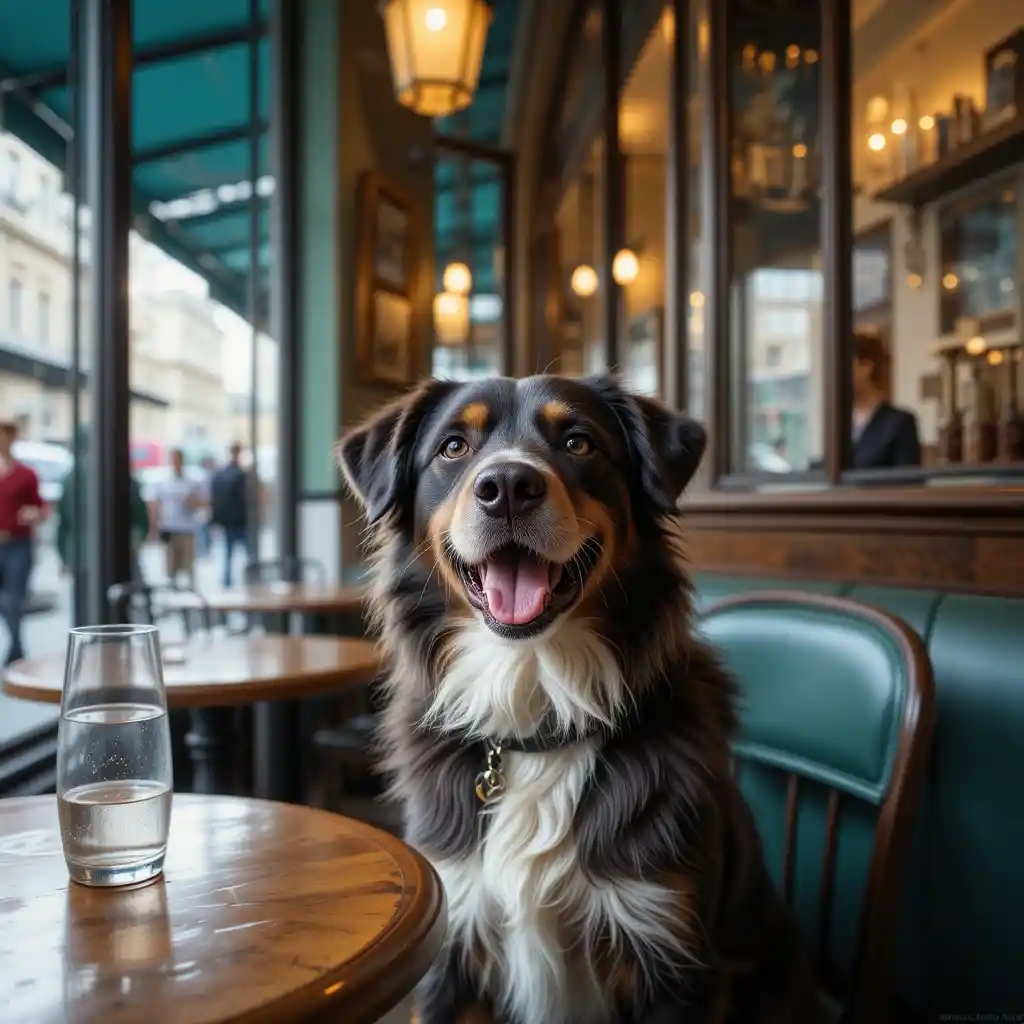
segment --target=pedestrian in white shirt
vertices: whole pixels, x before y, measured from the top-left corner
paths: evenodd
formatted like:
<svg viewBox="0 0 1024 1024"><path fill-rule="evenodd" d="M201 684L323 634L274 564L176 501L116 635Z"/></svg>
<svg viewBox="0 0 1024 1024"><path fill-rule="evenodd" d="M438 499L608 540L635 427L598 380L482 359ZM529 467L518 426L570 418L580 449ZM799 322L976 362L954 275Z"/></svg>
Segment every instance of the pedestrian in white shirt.
<svg viewBox="0 0 1024 1024"><path fill-rule="evenodd" d="M194 567L196 555L196 534L201 525L200 511L205 504L201 486L184 475L182 450L174 448L170 454L172 473L168 479L158 486L151 510L151 521L165 546L167 577L176 583L180 574L184 573L190 586L195 586Z"/></svg>

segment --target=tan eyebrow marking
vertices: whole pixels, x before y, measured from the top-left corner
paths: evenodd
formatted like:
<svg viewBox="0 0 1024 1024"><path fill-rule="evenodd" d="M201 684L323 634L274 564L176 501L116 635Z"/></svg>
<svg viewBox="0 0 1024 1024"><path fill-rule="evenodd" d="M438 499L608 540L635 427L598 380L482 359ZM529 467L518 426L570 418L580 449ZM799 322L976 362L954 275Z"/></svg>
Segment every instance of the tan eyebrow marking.
<svg viewBox="0 0 1024 1024"><path fill-rule="evenodd" d="M541 415L549 425L555 426L569 418L570 414L570 408L563 401L553 400L546 403L541 410Z"/></svg>
<svg viewBox="0 0 1024 1024"><path fill-rule="evenodd" d="M479 430L483 430L486 426L489 416L490 411L487 405L482 402L475 402L468 405L462 410L461 417L464 424L472 429Z"/></svg>

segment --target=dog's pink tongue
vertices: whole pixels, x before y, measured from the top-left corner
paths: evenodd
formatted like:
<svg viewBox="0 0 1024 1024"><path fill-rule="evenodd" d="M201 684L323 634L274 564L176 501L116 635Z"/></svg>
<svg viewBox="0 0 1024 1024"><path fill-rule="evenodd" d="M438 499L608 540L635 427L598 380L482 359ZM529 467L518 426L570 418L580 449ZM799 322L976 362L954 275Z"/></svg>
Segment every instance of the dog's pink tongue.
<svg viewBox="0 0 1024 1024"><path fill-rule="evenodd" d="M481 568L481 582L491 616L503 624L515 625L526 624L539 616L544 608L550 585L549 564L530 555L513 552L501 552L486 561Z"/></svg>

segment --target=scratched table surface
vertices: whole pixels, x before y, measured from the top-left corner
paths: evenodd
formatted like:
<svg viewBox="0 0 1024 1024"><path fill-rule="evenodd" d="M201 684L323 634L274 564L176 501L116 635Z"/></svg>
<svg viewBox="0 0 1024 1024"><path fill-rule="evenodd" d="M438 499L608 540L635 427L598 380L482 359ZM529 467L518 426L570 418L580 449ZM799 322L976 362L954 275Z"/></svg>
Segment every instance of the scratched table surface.
<svg viewBox="0 0 1024 1024"><path fill-rule="evenodd" d="M59 1021L158 1024L315 1020L368 1024L400 1002L425 972L439 950L446 929L443 890L428 863L400 841L358 822L312 808L230 797L182 795L174 797L166 870L158 881L131 889L91 889L68 881L59 835L55 796L0 800L0 1021L40 1024Z"/></svg>

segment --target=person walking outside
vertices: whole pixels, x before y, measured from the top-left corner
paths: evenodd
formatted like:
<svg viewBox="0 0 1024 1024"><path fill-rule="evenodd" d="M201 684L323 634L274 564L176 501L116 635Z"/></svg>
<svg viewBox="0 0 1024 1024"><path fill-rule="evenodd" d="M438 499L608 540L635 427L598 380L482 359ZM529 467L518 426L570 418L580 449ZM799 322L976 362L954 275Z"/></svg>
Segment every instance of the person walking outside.
<svg viewBox="0 0 1024 1024"><path fill-rule="evenodd" d="M79 433L78 459L63 481L63 489L57 505L57 516L56 545L63 572L72 577L86 568L82 540L79 534L76 518L75 488L83 488L79 503L83 510L88 500L85 490L88 478L88 434L83 431ZM151 532L149 509L142 496L141 487L133 474L130 480L130 513L132 582L142 582L140 555L142 546Z"/></svg>
<svg viewBox="0 0 1024 1024"><path fill-rule="evenodd" d="M158 533L165 546L167 576L173 584L183 572L186 576L190 587L195 587L196 534L201 524L199 514L204 505L201 485L185 476L183 451L172 448L171 454L171 476L157 487L155 499L150 506L150 522L153 535Z"/></svg>
<svg viewBox="0 0 1024 1024"><path fill-rule="evenodd" d="M38 477L34 470L14 458L12 450L19 429L14 422L0 422L0 612L6 623L10 636L5 665L24 657L21 638L21 624L32 566L34 528L47 517L47 507L40 497Z"/></svg>
<svg viewBox="0 0 1024 1024"><path fill-rule="evenodd" d="M210 484L211 500L211 523L222 530L225 550L222 583L224 587L232 586L234 552L237 547L245 548L248 529L248 509L249 475L240 464L242 446L236 442L229 447L229 462L214 473Z"/></svg>

